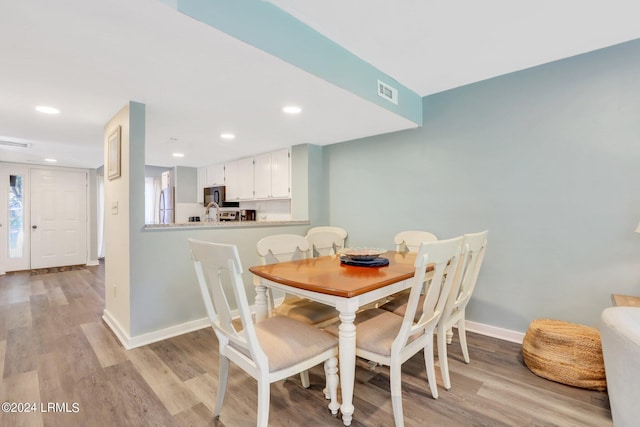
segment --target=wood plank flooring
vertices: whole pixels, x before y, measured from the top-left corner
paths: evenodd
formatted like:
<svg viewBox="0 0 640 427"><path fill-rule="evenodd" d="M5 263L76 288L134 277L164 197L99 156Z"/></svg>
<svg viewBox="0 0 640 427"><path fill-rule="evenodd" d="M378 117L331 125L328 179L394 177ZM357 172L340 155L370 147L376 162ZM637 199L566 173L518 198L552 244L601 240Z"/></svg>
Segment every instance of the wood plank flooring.
<svg viewBox="0 0 640 427"><path fill-rule="evenodd" d="M195 426L240 427L256 425L257 388L254 380L232 364L229 383L221 417L216 420L213 415L218 374L217 342L213 331L208 328L128 351L123 348L101 318L104 307L104 269L103 265L82 270L32 275L27 272L0 275L0 402L35 405L35 411L28 413L0 412L0 426ZM524 366L519 345L471 333L468 337L471 364L464 364L456 335L449 351L452 389L443 390L438 370L439 400L432 399L426 381L423 356L418 354L403 365L403 400L406 426L612 426L607 393L574 388L536 377ZM303 390L297 377L271 385L270 426L342 426L341 420L330 415L323 395L324 375L321 366L310 371L311 387ZM390 399L388 369L382 366L371 372L364 361L359 361L356 374L354 426L393 426L393 419Z"/></svg>

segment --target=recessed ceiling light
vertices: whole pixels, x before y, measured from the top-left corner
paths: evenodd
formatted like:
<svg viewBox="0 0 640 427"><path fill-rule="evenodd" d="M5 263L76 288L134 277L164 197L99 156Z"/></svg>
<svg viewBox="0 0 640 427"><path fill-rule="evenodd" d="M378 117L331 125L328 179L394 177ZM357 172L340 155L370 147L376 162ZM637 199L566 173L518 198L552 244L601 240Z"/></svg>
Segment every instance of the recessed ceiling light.
<svg viewBox="0 0 640 427"><path fill-rule="evenodd" d="M57 162L57 160L52 158L45 158L44 161L48 162L53 163Z"/></svg>
<svg viewBox="0 0 640 427"><path fill-rule="evenodd" d="M60 110L56 108L47 106L36 106L35 109L39 112L46 114L59 114L60 112Z"/></svg>
<svg viewBox="0 0 640 427"><path fill-rule="evenodd" d="M288 105L290 106L286 106L281 110L284 112L288 114L298 114L302 111L301 107L293 105Z"/></svg>
<svg viewBox="0 0 640 427"><path fill-rule="evenodd" d="M223 133L219 136L223 139L231 140L235 138L235 134L231 133Z"/></svg>
<svg viewBox="0 0 640 427"><path fill-rule="evenodd" d="M184 157L184 154L182 153L172 153L173 158L174 157L178 157L180 158Z"/></svg>

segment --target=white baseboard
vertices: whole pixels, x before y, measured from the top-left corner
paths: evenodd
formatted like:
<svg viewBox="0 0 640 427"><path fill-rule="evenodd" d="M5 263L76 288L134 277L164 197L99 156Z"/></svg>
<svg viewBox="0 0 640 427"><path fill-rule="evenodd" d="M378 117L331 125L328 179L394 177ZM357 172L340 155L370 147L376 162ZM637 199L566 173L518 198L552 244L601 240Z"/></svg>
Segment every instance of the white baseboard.
<svg viewBox="0 0 640 427"><path fill-rule="evenodd" d="M164 340L172 337L191 332L211 326L210 320L207 317L162 329L131 337L124 330L108 311L104 309L103 319L118 338L124 347L128 350ZM524 337L524 333L519 332L474 322L466 321L466 330L472 332L506 341L522 344ZM232 314L236 318L239 314L235 310Z"/></svg>
<svg viewBox="0 0 640 427"><path fill-rule="evenodd" d="M95 260L90 260L85 264L88 266L97 266L99 265L99 261L97 259Z"/></svg>
<svg viewBox="0 0 640 427"><path fill-rule="evenodd" d="M496 338L506 341L522 344L525 334L520 332L505 329L489 325L469 321L465 321L466 331L477 333L479 334Z"/></svg>
<svg viewBox="0 0 640 427"><path fill-rule="evenodd" d="M117 320L105 309L103 313L102 319L110 328L124 347L127 349L133 348L129 346L130 337L121 326Z"/></svg>
<svg viewBox="0 0 640 427"><path fill-rule="evenodd" d="M208 317L191 321L181 324L131 337L126 333L115 319L105 310L103 315L103 319L107 324L111 328L122 344L127 350L139 347L187 333L212 326Z"/></svg>

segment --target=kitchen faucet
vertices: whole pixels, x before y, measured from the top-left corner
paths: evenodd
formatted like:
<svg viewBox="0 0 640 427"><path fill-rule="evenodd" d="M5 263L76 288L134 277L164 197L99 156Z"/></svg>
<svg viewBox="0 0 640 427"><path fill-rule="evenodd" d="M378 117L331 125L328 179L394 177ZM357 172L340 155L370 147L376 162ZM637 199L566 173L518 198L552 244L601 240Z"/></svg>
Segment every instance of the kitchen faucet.
<svg viewBox="0 0 640 427"><path fill-rule="evenodd" d="M211 220L209 216L209 211L211 207L215 207L216 208L216 212L214 221L218 222L220 217L220 207L216 202L212 201L206 206L205 211L205 219L207 220Z"/></svg>

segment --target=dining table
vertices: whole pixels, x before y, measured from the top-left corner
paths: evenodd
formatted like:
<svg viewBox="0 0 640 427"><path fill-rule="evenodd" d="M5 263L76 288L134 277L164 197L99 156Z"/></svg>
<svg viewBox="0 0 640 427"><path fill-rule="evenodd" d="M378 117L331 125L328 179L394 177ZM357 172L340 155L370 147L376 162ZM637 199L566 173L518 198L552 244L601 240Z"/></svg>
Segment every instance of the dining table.
<svg viewBox="0 0 640 427"><path fill-rule="evenodd" d="M250 267L249 271L254 274L256 290L255 308L256 323L269 316L269 306L268 289L275 289L335 307L339 315L339 371L342 403L340 408L343 424L350 426L355 409L353 404L356 358L356 327L354 323L359 309L410 287L415 270L416 253L388 251L380 256L389 259L388 265L379 267L347 265L341 262L340 256L332 255Z"/></svg>

